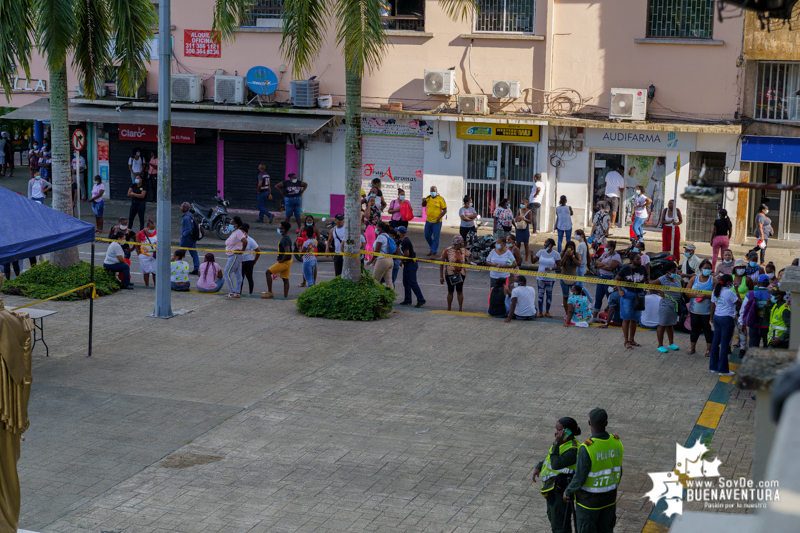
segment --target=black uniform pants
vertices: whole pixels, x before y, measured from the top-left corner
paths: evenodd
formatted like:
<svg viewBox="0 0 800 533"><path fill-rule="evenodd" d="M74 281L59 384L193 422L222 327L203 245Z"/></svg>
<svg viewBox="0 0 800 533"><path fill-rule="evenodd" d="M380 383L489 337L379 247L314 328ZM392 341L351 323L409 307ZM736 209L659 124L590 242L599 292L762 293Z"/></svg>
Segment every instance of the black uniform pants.
<svg viewBox="0 0 800 533"><path fill-rule="evenodd" d="M547 516L550 522L553 533L572 533L572 518L570 510L570 505L575 505L563 501L563 492L559 492L557 489L553 489L552 493L547 499Z"/></svg>
<svg viewBox="0 0 800 533"><path fill-rule="evenodd" d="M612 533L616 522L616 504L599 510L590 510L575 504L576 513L577 533Z"/></svg>

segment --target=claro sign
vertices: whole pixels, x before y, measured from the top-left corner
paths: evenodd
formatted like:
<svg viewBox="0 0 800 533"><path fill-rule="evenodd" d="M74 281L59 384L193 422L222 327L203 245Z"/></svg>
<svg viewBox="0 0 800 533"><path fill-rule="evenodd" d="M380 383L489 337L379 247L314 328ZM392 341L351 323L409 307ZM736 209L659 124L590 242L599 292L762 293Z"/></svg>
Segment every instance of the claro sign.
<svg viewBox="0 0 800 533"><path fill-rule="evenodd" d="M154 125L139 125L119 124L119 139L122 141L158 142L158 128ZM195 132L194 128L178 127L172 127L171 134L171 139L172 143L195 144Z"/></svg>

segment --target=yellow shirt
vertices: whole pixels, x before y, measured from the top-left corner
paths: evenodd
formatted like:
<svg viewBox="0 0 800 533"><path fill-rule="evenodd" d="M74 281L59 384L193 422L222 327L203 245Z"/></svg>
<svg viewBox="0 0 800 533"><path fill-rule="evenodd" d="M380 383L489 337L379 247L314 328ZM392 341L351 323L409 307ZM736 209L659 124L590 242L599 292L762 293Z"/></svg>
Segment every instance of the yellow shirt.
<svg viewBox="0 0 800 533"><path fill-rule="evenodd" d="M438 220L443 210L447 207L444 199L440 196L434 197L428 197L426 205L427 211L427 222L434 223L439 222Z"/></svg>

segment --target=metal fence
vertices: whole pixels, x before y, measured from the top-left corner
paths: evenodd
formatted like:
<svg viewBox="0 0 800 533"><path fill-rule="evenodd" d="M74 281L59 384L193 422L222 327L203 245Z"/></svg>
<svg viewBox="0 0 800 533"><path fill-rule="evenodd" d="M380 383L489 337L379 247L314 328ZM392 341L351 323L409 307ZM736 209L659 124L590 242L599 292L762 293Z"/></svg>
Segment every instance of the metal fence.
<svg viewBox="0 0 800 533"><path fill-rule="evenodd" d="M692 38L711 39L713 31L714 0L649 0L648 16L647 37L676 38Z"/></svg>
<svg viewBox="0 0 800 533"><path fill-rule="evenodd" d="M249 27L266 26L273 26L276 24L270 21L276 21L280 19L283 8L283 0L253 0L251 5L244 16L243 26ZM261 24L258 20L262 20Z"/></svg>
<svg viewBox="0 0 800 533"><path fill-rule="evenodd" d="M800 97L797 93L800 89L800 63L759 62L758 66L754 107L754 118L761 119L783 121L800 121Z"/></svg>
<svg viewBox="0 0 800 533"><path fill-rule="evenodd" d="M480 11L475 16L475 32L483 32L526 33L534 33L535 0L480 0Z"/></svg>

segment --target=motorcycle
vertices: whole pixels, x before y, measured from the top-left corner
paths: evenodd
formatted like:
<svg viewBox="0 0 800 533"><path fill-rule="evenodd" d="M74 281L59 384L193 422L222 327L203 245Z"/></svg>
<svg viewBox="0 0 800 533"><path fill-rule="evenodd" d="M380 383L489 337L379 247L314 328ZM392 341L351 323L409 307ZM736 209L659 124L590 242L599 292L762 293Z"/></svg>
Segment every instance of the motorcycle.
<svg viewBox="0 0 800 533"><path fill-rule="evenodd" d="M231 219L228 215L227 208L230 202L220 197L215 197L216 208L209 207L193 202L190 205L190 213L194 216L196 220L199 219L201 226L207 231L214 231L219 239L226 240L230 233L229 226L231 223Z"/></svg>
<svg viewBox="0 0 800 533"><path fill-rule="evenodd" d="M469 262L474 265L481 266L486 265L486 260L489 254L494 247L494 236L488 235L482 237L478 235L477 229L488 224L488 222L481 222L481 217L478 215L476 225L471 228L467 234L466 247L472 254L472 260Z"/></svg>

